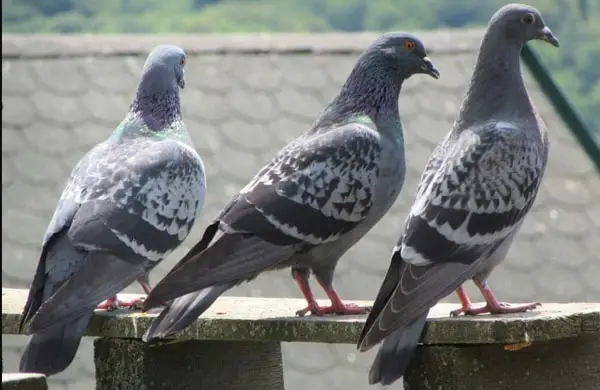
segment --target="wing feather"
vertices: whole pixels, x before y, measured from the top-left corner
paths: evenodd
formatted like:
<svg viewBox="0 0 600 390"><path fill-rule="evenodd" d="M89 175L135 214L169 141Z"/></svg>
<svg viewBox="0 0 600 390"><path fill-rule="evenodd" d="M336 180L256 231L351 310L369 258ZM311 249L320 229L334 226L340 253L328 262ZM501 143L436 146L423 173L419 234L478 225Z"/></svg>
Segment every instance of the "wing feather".
<svg viewBox="0 0 600 390"><path fill-rule="evenodd" d="M214 223L208 227L201 242L186 254L167 276L158 283L146 301L145 309L190 292L215 285L235 283L254 278L260 273L273 268L286 261L297 251L297 245L304 246L318 245L333 241L356 226L367 216L371 206L379 172L380 145L379 135L373 128L361 123L351 123L308 138L304 137L286 147L250 181L224 209ZM217 237L215 228L218 224L221 234Z"/></svg>
<svg viewBox="0 0 600 390"><path fill-rule="evenodd" d="M285 245L302 242L313 246L337 240L342 235L352 229L366 217L371 207L379 172L380 145L379 134L366 124L350 123L331 131L308 138L302 138L282 150L240 193L233 203L218 219L233 231L251 233L270 243Z"/></svg>
<svg viewBox="0 0 600 390"><path fill-rule="evenodd" d="M547 156L543 143L529 132L507 123L491 122L483 126L448 136L431 158L422 177L414 204L403 226L403 233L394 252L391 265L374 307L378 309L371 312L359 341L362 350L366 350L388 336L393 330L408 326L420 317L427 310L474 275L484 266L481 262L507 240L518 227L534 203L546 164ZM395 282L395 288L390 287Z"/></svg>
<svg viewBox="0 0 600 390"><path fill-rule="evenodd" d="M201 161L195 151L179 142L170 139L138 140L129 144L125 142L119 144L115 152L100 151L101 156L92 160L95 164L88 164L84 172L80 171L73 186L72 196L80 206L73 220L68 236L80 249L106 251L118 257L129 258L140 258L156 261L163 259L187 237L203 205L205 193L205 177ZM103 148L116 147L107 142Z"/></svg>
<svg viewBox="0 0 600 390"><path fill-rule="evenodd" d="M87 252L99 252L106 253L105 259L113 258L142 264L162 259L183 241L191 228L204 200L205 179L202 164L196 152L176 141L164 139L139 143L126 143L114 144L110 139L88 152L73 169L43 240L42 251L37 269L21 319L21 327L35 316L43 304L80 270L88 259ZM63 252L70 255L48 256L58 251L57 244L70 246ZM86 272L87 276L94 278L93 272Z"/></svg>

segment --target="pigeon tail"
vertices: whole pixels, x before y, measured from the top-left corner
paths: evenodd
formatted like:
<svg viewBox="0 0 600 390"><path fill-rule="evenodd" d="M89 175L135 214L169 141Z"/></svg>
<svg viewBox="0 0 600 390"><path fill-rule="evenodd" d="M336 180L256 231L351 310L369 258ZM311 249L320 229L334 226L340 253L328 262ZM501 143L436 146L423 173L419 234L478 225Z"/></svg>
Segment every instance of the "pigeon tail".
<svg viewBox="0 0 600 390"><path fill-rule="evenodd" d="M94 307L90 307L88 311L75 318L54 325L32 335L22 355L19 366L19 372L26 373L40 373L50 376L63 371L70 365L74 358L78 349L81 339L87 327L89 321L94 311Z"/></svg>
<svg viewBox="0 0 600 390"><path fill-rule="evenodd" d="M403 376L405 373L417 347L424 327L426 323L427 317L429 310L411 324L404 328L400 328L396 330L385 339L376 356L369 372L369 384L373 385L379 383L384 386L390 385Z"/></svg>
<svg viewBox="0 0 600 390"><path fill-rule="evenodd" d="M236 285L244 281L249 281L257 277L260 273L277 268L290 259L296 250L293 245L283 246L275 245L265 241L258 237L242 234L223 234L204 250L188 254L173 270L157 283L145 301L143 309L145 311L191 293L196 293L204 289L219 286L226 286Z"/></svg>
<svg viewBox="0 0 600 390"><path fill-rule="evenodd" d="M144 342L148 342L158 338L164 338L178 333L186 328L209 308L220 295L234 286L233 283L205 288L199 291L190 293L175 299L167 306L153 322L142 338Z"/></svg>

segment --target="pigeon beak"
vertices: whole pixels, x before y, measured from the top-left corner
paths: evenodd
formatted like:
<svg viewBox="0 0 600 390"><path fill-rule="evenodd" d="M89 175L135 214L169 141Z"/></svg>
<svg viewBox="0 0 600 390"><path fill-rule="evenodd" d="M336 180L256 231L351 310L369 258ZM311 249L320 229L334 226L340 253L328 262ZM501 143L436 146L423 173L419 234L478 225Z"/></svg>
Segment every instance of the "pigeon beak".
<svg viewBox="0 0 600 390"><path fill-rule="evenodd" d="M429 75L435 79L439 79L440 78L440 74L436 67L434 66L432 62L428 57L424 57L422 60L422 64L421 68L423 72L424 73Z"/></svg>
<svg viewBox="0 0 600 390"><path fill-rule="evenodd" d="M559 47L559 43L558 39L554 36L552 32L548 27L544 27L543 29L539 30L538 34L536 38L540 40L542 40L551 44L556 47Z"/></svg>

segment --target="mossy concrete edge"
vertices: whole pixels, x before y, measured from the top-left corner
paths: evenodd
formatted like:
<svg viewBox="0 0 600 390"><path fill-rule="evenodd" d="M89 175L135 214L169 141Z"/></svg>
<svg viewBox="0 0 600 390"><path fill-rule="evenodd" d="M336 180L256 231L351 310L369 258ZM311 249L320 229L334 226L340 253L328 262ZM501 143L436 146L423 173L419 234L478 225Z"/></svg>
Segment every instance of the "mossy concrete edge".
<svg viewBox="0 0 600 390"><path fill-rule="evenodd" d="M2 390L48 390L46 376L41 374L25 373L2 373Z"/></svg>
<svg viewBox="0 0 600 390"><path fill-rule="evenodd" d="M477 318L435 318L429 320L422 338L422 343L428 345L508 344L534 341L540 341L576 337L583 333L600 333L600 306L596 310L591 310L563 315L555 314L551 316L533 315L517 318L506 316L489 316ZM230 340L334 343L352 344L356 342L364 323L364 317L351 321L338 321L325 318L309 318L277 317L260 319L226 318L200 318L178 336L177 340L197 339L202 340ZM141 338L155 316L134 313L123 315L110 315L98 313L92 317L86 335L96 337ZM18 334L19 314L2 313L3 334Z"/></svg>

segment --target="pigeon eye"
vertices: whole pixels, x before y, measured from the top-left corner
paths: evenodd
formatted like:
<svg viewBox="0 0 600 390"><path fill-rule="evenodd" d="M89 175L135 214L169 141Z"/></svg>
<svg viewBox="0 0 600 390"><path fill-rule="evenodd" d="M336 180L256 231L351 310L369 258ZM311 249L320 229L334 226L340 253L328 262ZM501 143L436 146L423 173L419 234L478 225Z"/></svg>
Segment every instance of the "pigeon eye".
<svg viewBox="0 0 600 390"><path fill-rule="evenodd" d="M180 61L180 65L183 65L181 66L185 65L185 58L182 58Z"/></svg>
<svg viewBox="0 0 600 390"><path fill-rule="evenodd" d="M529 13L525 15L522 20L524 24L532 25L535 21L535 16L531 13Z"/></svg>
<svg viewBox="0 0 600 390"><path fill-rule="evenodd" d="M407 50L412 51L414 49L415 45L415 43L413 41L409 40L405 40L404 43L404 48Z"/></svg>

